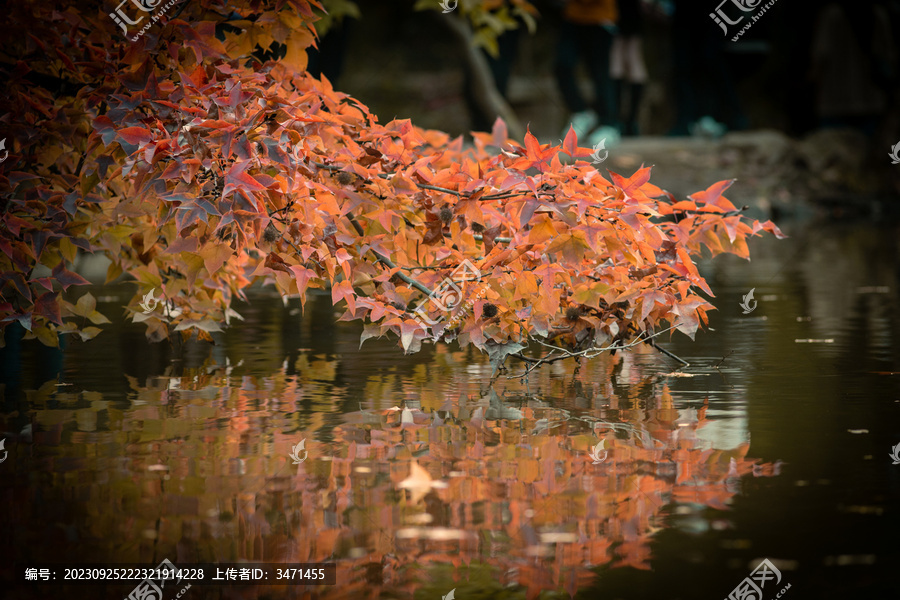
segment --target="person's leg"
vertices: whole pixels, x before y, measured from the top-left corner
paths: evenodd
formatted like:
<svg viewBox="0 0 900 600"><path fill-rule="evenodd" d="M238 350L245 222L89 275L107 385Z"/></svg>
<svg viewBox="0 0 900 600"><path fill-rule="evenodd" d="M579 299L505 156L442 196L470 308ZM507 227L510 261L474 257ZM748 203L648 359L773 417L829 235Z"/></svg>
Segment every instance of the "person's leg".
<svg viewBox="0 0 900 600"><path fill-rule="evenodd" d="M704 39L699 41L699 46L702 52L702 62L699 66L706 76L703 88L709 104L703 112L726 124L731 130L742 130L747 128L748 123L741 106L741 101L737 92L733 75L725 60L725 46L726 42L713 32L705 34Z"/></svg>
<svg viewBox="0 0 900 600"><path fill-rule="evenodd" d="M588 62L588 66L594 89L595 96L594 105L601 122L606 125L613 125L618 119L618 105L610 74L610 57L613 35L608 28L600 25L585 26L589 42L586 46L585 53Z"/></svg>
<svg viewBox="0 0 900 600"><path fill-rule="evenodd" d="M644 84L636 83L631 83L629 86L629 91L627 117L625 121L625 135L634 136L640 135L639 120L639 112L644 92Z"/></svg>
<svg viewBox="0 0 900 600"><path fill-rule="evenodd" d="M559 89L568 110L572 113L579 113L585 111L588 107L578 87L576 76L576 69L578 57L576 38L577 26L567 21L563 20L560 26L560 37L557 47L557 53L554 71Z"/></svg>
<svg viewBox="0 0 900 600"><path fill-rule="evenodd" d="M642 53L642 39L638 36L631 36L625 40L624 45L627 69L630 86L625 122L628 135L638 135L638 125L639 111L643 95L644 87L648 77Z"/></svg>
<svg viewBox="0 0 900 600"><path fill-rule="evenodd" d="M557 81L564 100L571 114L571 121L561 133L562 138L566 136L571 125L579 139L584 139L597 125L597 114L589 108L583 97L577 81L576 70L581 45L587 38L585 34L585 26L564 21L560 31L561 37L558 50L556 69Z"/></svg>
<svg viewBox="0 0 900 600"><path fill-rule="evenodd" d="M626 39L622 35L618 35L613 38L610 54L610 75L613 88L613 94L616 101L616 105L622 107L627 107L623 93L626 88L624 81L627 75ZM628 117L627 111L620 110L613 121L613 125L622 133L626 133Z"/></svg>
<svg viewBox="0 0 900 600"><path fill-rule="evenodd" d="M689 5L688 0L680 0L675 3L675 12L672 24L672 50L674 73L673 85L676 99L676 121L668 135L684 136L689 135L690 125L699 118L695 88L696 82L704 76L696 70L699 66L696 60L697 52L694 46L700 25L707 27L711 24L702 21L702 16L695 13L693 5Z"/></svg>

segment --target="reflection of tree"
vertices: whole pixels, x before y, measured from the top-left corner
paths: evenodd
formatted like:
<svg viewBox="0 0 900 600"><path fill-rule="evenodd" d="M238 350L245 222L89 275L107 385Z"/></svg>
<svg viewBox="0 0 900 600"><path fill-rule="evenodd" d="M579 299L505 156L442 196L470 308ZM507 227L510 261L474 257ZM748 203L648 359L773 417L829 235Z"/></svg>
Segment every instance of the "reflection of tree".
<svg viewBox="0 0 900 600"><path fill-rule="evenodd" d="M754 470L754 462L746 459L749 443L729 451L702 449L693 433L706 422L706 409L675 411L666 386L657 391L655 408L630 410L630 424L574 415L533 402L505 403L492 393L473 408L465 402L449 411L429 414L416 410L392 410L350 416L350 422L335 429L335 444L347 451L334 461L334 472L346 473L347 479L334 484L353 500L346 510L336 548L340 562L351 568L340 595L375 597L371 569L380 564L378 584L408 589L414 585L413 565L423 568L484 562L499 570L502 584L517 582L533 591L560 587L573 576L580 586L593 576L588 567L606 564L649 569L650 537L664 525L662 508L673 501L723 508L735 493L739 477ZM587 452L598 440L597 431L605 437L610 459L593 466ZM338 549L352 546L351 539L370 552L359 558ZM446 483L443 489L434 485L438 479Z"/></svg>
<svg viewBox="0 0 900 600"><path fill-rule="evenodd" d="M674 522L667 519L673 503L696 512L704 507L724 507L738 491L739 476L773 474L775 467L746 459L748 444L727 451L704 448L695 433L707 423L706 404L679 410L664 381L631 358L600 360L572 384L571 373L548 373L532 382L543 390L539 398L516 387L506 397L491 389L480 391L456 366L471 361L467 353L436 349L433 364L416 367L411 375L377 370L362 381L358 411L342 412L347 393L335 382L345 364L310 352L266 376L243 375L237 366L185 370L181 377L164 377L144 383L130 378L132 407L122 411L94 392L34 396L35 426L42 440L39 470L49 474L28 492L42 498L41 512L54 516L45 527L15 535L15 547L46 548L47 527L68 531L80 543L35 559L152 562L168 557L177 563L236 560L290 562L337 560L340 585L316 590L322 598L374 598L383 593L409 597L427 581L479 581L481 586L523 586L532 596L539 590L584 587L597 566L649 568L652 535L662 528L696 524L680 509ZM304 438L309 459L294 466L287 455ZM604 438L606 460L594 466L588 451ZM30 523L40 522L37 510L26 503L17 514ZM288 595L287 588L268 588L269 596ZM451 375L435 385L437 369Z"/></svg>
<svg viewBox="0 0 900 600"><path fill-rule="evenodd" d="M350 576L361 595L372 583L363 579L363 565L388 554L401 558L388 576L395 586L407 567L487 562L504 573L517 573L517 582L534 590L559 587L571 575L588 581L593 575L587 567L608 564L649 569L649 539L664 525L661 509L670 502L689 502L722 508L734 494L737 476L751 471L754 463L745 459L749 444L730 451L702 450L690 434L705 423L705 407L695 412L693 421L661 418L663 412L678 413L665 406L672 399L664 387L661 397L662 408L639 411L635 424L594 421L572 417L540 423L542 415L565 412L544 408L504 406L505 419L490 419L501 414L493 399L461 421L455 411L442 415L443 425L432 425L433 416L413 411L413 423L403 423L403 411L384 411L378 424L361 420L335 429L336 444L348 446L348 456L334 460L349 463L342 471L350 473L357 469L391 477L361 485L353 494L356 507L365 507L371 519L359 521L376 552L348 562L356 567ZM396 462L409 463L411 454L432 480L444 479L447 489L429 488L429 481L417 480L425 499L415 504L396 491L410 469L398 469ZM601 465L592 465L587 453L598 438L591 431L604 431L610 458ZM359 442L359 429L367 430L366 442ZM393 535L388 545L383 532Z"/></svg>

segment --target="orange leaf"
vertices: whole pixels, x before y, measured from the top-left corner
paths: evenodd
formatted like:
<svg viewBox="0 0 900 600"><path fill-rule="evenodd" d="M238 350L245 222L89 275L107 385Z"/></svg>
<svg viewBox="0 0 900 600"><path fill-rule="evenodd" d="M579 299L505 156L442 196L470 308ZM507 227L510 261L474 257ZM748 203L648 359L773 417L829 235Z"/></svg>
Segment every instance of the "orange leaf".
<svg viewBox="0 0 900 600"><path fill-rule="evenodd" d="M726 190L737 180L731 180L724 180L716 183L711 186L706 191L697 192L688 197L694 200L717 206L728 211L732 211L736 210L733 204L721 195Z"/></svg>

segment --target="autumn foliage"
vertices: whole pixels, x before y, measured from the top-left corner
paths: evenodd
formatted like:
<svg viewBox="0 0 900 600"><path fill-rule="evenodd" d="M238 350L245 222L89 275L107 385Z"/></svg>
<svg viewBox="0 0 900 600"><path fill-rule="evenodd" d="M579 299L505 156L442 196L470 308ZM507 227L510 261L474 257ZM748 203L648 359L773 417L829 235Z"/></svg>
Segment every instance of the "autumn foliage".
<svg viewBox="0 0 900 600"><path fill-rule="evenodd" d="M454 340L479 347L541 339L575 350L629 341L672 326L692 337L713 306L700 294L713 295L693 262L705 246L713 256L726 251L749 259L747 238L763 230L782 235L771 222L748 221L723 195L731 182L721 182L680 202L649 182L650 168L606 178L588 161L590 154L571 131L560 146L541 144L530 132L521 143L509 139L500 120L491 133L474 133L474 146L399 119L382 125L361 102L306 74L306 48L315 43L316 0L234 2L191 0L170 10L132 42L108 16L108 4L24 2L7 7L7 19L24 34L3 38L4 55L16 60L0 64L7 89L0 112L10 157L0 165L0 328L16 321L47 345L56 345L59 333L93 337L105 321L88 293L75 300L75 288L88 282L72 272L77 253L104 253L112 260L107 281L126 275L138 284L128 310L154 340L195 332L203 339L239 317L232 305L254 284L274 285L282 295L304 298L312 288L330 290L334 303L344 307L343 320L364 319L364 338L394 333L406 351L417 351L425 340ZM428 292L443 293L442 281L468 260L481 278L459 284L454 303L425 301ZM152 288L165 302L147 315L138 303Z"/></svg>

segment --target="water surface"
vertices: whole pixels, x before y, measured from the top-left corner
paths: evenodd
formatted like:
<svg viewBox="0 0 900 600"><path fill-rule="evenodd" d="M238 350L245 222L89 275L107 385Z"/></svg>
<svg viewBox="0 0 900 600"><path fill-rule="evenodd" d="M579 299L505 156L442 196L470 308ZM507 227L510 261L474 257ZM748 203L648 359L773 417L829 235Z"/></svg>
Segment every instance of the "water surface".
<svg viewBox="0 0 900 600"><path fill-rule="evenodd" d="M701 265L716 296L710 326L694 343L680 334L662 336L662 345L691 363L686 369L647 346L581 365L558 363L533 372L528 381L503 376L490 386L491 364L475 350L441 345L407 357L391 340L369 340L359 349L359 323L339 323L329 295L310 298L305 313L262 290L238 310L246 320L226 332L218 345L188 344L178 359L166 345L146 343L141 327L125 323L121 307L134 290L126 286L91 290L114 323L89 344L70 340L63 352L8 338L2 357L1 426L9 456L0 466L3 577L10 578L13 562L173 563L260 561L338 563L338 585L325 588L193 588L182 598L440 598L455 588L455 598L724 598L766 557L781 571L781 581L764 587L767 600L789 584L785 598L899 598L900 586L891 570L898 558L900 468L888 456L900 437L897 229L886 225L817 223L784 227L790 240L760 239L751 244L752 263L725 256ZM7 588L4 598L124 597L120 589L36 586ZM745 316L738 302L753 287L758 306ZM302 439L309 457L298 465L288 455ZM513 362L507 375L519 375L523 366Z"/></svg>

